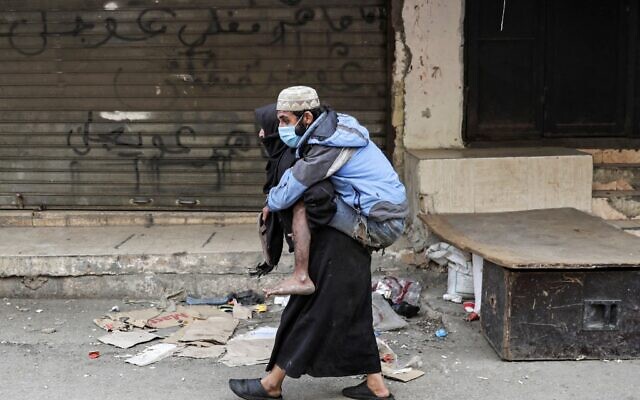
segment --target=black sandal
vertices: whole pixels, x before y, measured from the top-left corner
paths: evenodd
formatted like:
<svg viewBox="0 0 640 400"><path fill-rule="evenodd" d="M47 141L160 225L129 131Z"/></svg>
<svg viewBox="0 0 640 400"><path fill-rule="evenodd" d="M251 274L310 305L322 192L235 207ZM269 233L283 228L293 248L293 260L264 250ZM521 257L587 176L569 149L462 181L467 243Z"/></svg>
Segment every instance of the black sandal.
<svg viewBox="0 0 640 400"><path fill-rule="evenodd" d="M343 389L342 392L343 396L354 399L359 400L374 400L378 399L395 400L394 396L390 393L388 397L378 397L368 388L366 380L361 383L361 384Z"/></svg>
<svg viewBox="0 0 640 400"><path fill-rule="evenodd" d="M245 400L271 400L273 399L280 400L284 399L281 395L276 397L269 395L262 385L260 379L229 379L229 386L233 393Z"/></svg>

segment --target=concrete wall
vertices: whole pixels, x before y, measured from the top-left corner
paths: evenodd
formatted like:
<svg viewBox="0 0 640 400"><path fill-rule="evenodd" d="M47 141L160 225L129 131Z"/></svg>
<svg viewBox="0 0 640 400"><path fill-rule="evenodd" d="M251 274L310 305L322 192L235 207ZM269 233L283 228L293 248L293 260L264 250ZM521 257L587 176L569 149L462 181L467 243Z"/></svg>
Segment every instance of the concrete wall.
<svg viewBox="0 0 640 400"><path fill-rule="evenodd" d="M423 247L427 236L421 223L414 219L420 206L420 194L415 175L419 175L418 160L410 156L407 150L463 147L462 136L463 104L463 42L464 0L393 0L391 19L395 33L395 60L393 68L392 107L392 124L396 134L394 158L394 164L405 182L412 215L409 222L407 234L416 249Z"/></svg>
<svg viewBox="0 0 640 400"><path fill-rule="evenodd" d="M396 158L402 158L401 152L405 150L444 148L462 148L463 90L463 38L464 0L405 0L394 2L395 9L393 21L396 33L396 50L394 72L394 114L392 119L399 139L396 143Z"/></svg>

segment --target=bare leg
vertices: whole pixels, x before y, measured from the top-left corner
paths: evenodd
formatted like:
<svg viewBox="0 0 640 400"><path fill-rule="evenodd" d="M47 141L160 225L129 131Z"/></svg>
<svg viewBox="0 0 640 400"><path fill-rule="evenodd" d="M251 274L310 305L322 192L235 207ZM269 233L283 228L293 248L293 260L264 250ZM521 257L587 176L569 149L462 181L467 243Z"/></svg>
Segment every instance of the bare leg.
<svg viewBox="0 0 640 400"><path fill-rule="evenodd" d="M390 393L384 382L381 372L376 374L371 374L367 375L367 387L378 397L382 398L389 397Z"/></svg>
<svg viewBox="0 0 640 400"><path fill-rule="evenodd" d="M277 397L281 395L282 391L282 384L286 376L284 370L275 364L273 368L268 375L261 379L261 383L263 387L267 392L270 396Z"/></svg>
<svg viewBox="0 0 640 400"><path fill-rule="evenodd" d="M293 213L293 221L292 225L294 248L294 256L295 260L293 276L281 282L274 287L265 291L267 296L276 295L309 295L315 292L315 287L308 274L309 254L311 235L308 224L304 203L301 201L294 206Z"/></svg>

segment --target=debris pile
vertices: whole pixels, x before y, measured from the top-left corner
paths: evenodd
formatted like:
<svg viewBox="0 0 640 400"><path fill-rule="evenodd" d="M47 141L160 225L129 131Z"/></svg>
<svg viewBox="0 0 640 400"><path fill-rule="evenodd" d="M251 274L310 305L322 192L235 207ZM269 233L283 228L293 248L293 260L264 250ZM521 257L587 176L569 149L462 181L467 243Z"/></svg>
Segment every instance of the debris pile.
<svg viewBox="0 0 640 400"><path fill-rule="evenodd" d="M116 305L104 316L94 320L95 324L109 333L98 338L99 342L123 349L128 349L143 343L157 342L135 355L128 355L125 362L139 366L146 366L171 356L204 359L216 359L230 366L251 365L267 362L274 343L276 328L262 327L231 339L242 320L247 321L252 319L255 313L265 312L267 308L263 297L251 291L214 298L199 299L185 295L183 290L163 299L155 305L142 309L123 311ZM90 352L90 358L99 358L99 352ZM182 299L186 300L186 304L175 304ZM143 303L124 300L128 303Z"/></svg>
<svg viewBox="0 0 640 400"><path fill-rule="evenodd" d="M125 299L126 304L145 304L147 307L129 310L115 306L101 317L94 320L95 325L109 332L98 338L99 342L122 349L129 349L145 344L144 350L131 354L119 354L114 356L136 366L147 366L169 357L184 357L194 359L210 359L231 367L262 364L268 363L274 344L277 328L265 324L277 321L276 313L287 305L290 296L278 296L273 299L273 306L266 306L264 297L252 291L229 294L225 296L200 298L185 295L184 290L165 297L154 303ZM373 318L375 336L379 336L384 332L397 331L408 327L407 318L414 317L420 310L421 285L417 281L386 276L372 281ZM377 338L383 374L388 378L405 382L421 377L425 374L418 369L423 363L417 354L405 354L406 361L401 362L396 354L381 337ZM92 351L88 357L95 359L101 356L100 351ZM270 307L274 309L269 318L263 317Z"/></svg>

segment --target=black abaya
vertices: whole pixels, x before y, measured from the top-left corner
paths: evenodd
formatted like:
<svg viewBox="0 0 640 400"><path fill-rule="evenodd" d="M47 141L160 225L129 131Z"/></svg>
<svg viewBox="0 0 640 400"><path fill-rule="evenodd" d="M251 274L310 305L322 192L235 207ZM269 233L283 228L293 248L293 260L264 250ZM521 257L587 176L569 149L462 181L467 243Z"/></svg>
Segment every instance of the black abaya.
<svg viewBox="0 0 640 400"><path fill-rule="evenodd" d="M282 316L270 362L267 367L268 372L276 365L285 370L289 377L297 378L304 374L316 377L333 377L376 373L380 372L380 362L372 322L370 254L361 244L330 227L320 227L312 232L309 273L316 286L316 292L309 296L292 296Z"/></svg>

